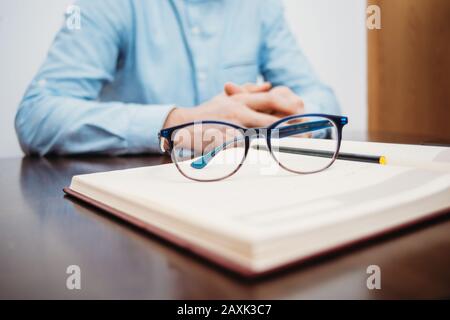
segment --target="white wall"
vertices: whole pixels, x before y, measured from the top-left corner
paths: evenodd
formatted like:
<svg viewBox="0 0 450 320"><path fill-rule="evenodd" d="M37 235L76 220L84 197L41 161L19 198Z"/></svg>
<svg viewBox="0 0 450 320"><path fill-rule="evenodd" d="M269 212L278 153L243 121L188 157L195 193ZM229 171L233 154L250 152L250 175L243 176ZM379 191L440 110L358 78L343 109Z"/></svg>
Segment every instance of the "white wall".
<svg viewBox="0 0 450 320"><path fill-rule="evenodd" d="M63 23L63 14L67 5L72 2L68 0L0 0L0 44L1 48L0 55L0 157L9 157L22 155L14 130L14 118L17 107L26 88L44 59L48 48L51 43L56 32Z"/></svg>
<svg viewBox="0 0 450 320"><path fill-rule="evenodd" d="M297 37L300 45L307 55L321 78L334 89L343 110L343 114L349 116L349 124L344 131L348 133L352 131L358 133L367 131L367 67L366 0L285 0L286 15L291 25L291 29Z"/></svg>
<svg viewBox="0 0 450 320"><path fill-rule="evenodd" d="M351 125L347 129L358 131L366 129L366 94L367 90L366 65L365 0L285 0L286 13L294 32L297 36L302 47L311 60L320 76L334 88L343 108L343 113L349 116ZM29 82L39 67L56 32L63 21L63 12L71 0L0 0L0 157L10 157L22 155L18 145L14 129L14 117L17 106Z"/></svg>

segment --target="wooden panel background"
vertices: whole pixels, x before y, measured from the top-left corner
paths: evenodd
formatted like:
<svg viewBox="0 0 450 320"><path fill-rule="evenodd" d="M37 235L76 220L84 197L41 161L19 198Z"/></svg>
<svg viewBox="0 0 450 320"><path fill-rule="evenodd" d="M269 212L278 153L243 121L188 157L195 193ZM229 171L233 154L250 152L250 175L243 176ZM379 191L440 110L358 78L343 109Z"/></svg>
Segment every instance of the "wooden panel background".
<svg viewBox="0 0 450 320"><path fill-rule="evenodd" d="M375 139L378 133L415 137L416 142L437 142L450 143L450 0L369 0L367 4L375 4L381 7L381 30L368 30L368 39L369 129L371 137Z"/></svg>

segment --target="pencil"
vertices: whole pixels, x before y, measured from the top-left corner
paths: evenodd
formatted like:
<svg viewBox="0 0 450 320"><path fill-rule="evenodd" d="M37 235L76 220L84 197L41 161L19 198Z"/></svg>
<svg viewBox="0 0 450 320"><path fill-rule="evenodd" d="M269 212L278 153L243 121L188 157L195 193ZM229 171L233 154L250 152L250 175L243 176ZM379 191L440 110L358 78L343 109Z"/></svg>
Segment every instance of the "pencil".
<svg viewBox="0 0 450 320"><path fill-rule="evenodd" d="M340 160L355 161L361 162L374 163L382 165L387 165L387 160L385 156L370 155L366 155L351 153L345 153L339 152L336 158ZM331 158L334 156L334 152L329 151L317 150L306 149L302 148L284 147L277 147L276 151L295 154ZM253 147L261 150L269 150L265 146L257 145Z"/></svg>

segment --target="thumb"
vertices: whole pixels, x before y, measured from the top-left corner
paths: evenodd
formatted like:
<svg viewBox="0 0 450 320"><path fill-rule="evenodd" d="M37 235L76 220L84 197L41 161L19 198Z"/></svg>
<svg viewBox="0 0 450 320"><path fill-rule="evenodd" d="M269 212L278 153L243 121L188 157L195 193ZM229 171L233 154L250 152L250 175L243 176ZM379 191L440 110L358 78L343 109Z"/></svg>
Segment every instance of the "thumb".
<svg viewBox="0 0 450 320"><path fill-rule="evenodd" d="M224 90L227 95L230 96L241 93L243 93L245 92L243 88L242 87L235 84L231 82L227 82L224 86Z"/></svg>

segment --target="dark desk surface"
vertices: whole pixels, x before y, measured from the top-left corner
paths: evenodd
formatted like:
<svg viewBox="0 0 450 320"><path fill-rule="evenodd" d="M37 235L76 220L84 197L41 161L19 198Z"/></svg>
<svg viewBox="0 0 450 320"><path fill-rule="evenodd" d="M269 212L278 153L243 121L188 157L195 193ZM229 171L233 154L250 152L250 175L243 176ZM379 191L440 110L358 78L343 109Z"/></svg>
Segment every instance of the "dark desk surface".
<svg viewBox="0 0 450 320"><path fill-rule="evenodd" d="M447 216L340 254L324 258L257 281L244 280L183 251L159 239L102 212L64 197L62 188L69 184L72 175L85 173L159 164L169 160L162 157L121 157L115 158L81 157L44 159L32 158L0 160L0 187L1 191L0 228L0 298L135 298L158 299L183 298L193 299L226 298L272 299L325 298L355 298L359 299L398 298L450 298L450 218ZM80 265L82 290L66 290L66 267L73 264ZM366 268L373 263L381 267L381 290L368 290L366 286Z"/></svg>

